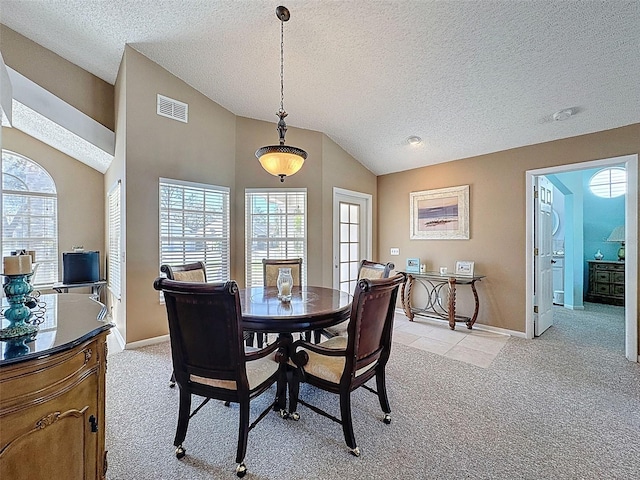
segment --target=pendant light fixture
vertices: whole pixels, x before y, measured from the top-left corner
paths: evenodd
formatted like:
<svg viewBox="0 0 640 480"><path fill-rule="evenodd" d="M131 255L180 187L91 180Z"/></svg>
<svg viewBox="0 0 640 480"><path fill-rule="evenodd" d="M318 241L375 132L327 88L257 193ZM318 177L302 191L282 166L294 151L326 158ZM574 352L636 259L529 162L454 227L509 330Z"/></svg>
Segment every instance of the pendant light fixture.
<svg viewBox="0 0 640 480"><path fill-rule="evenodd" d="M256 156L263 168L269 173L275 176L279 176L281 182L284 182L284 177L292 175L299 171L307 157L307 153L303 150L299 148L285 145L285 136L287 128L284 118L288 115L284 108L284 70L283 66L284 62L284 22L288 21L290 17L290 12L285 6L278 6L276 9L276 16L281 22L280 74L281 84L281 96L280 109L276 114L280 119L277 126L277 130L279 134L279 145L272 145L261 147L255 153Z"/></svg>

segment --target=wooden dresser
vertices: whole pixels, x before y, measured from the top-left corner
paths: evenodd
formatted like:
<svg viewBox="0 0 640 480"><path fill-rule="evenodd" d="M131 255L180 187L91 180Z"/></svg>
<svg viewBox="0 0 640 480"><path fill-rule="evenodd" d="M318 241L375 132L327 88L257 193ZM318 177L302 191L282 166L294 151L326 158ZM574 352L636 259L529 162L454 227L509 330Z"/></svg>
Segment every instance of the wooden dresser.
<svg viewBox="0 0 640 480"><path fill-rule="evenodd" d="M105 429L105 407L106 337L112 324L98 319L104 314L103 306L86 295L66 294L62 295L44 295L40 298L46 303L44 321L34 341L14 340L0 342L0 478L9 480L104 479L106 474Z"/></svg>
<svg viewBox="0 0 640 480"><path fill-rule="evenodd" d="M602 303L621 306L624 306L625 282L625 263L617 261L589 260L588 283L588 288L585 300L591 302Z"/></svg>

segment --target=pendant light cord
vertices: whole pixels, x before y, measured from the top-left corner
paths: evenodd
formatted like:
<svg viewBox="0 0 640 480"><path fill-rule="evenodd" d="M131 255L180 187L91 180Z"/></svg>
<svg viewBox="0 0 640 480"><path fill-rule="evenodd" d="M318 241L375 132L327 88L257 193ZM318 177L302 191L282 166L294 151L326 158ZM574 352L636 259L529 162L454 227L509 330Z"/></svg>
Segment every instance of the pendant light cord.
<svg viewBox="0 0 640 480"><path fill-rule="evenodd" d="M284 62L284 22L285 21L281 20L281 50L280 54L281 58L281 66L280 70L281 82L281 101L280 112L284 112L284 79L283 81L284 76L283 71L284 73L284 66L283 68Z"/></svg>

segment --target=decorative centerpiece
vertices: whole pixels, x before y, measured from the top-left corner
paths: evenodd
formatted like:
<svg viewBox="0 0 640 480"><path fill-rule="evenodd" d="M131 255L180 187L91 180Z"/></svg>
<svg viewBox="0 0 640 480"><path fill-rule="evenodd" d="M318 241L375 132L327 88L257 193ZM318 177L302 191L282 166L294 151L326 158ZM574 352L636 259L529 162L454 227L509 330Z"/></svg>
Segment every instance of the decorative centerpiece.
<svg viewBox="0 0 640 480"><path fill-rule="evenodd" d="M278 290L278 298L283 302L290 302L292 297L291 293L293 285L293 278L291 274L291 267L284 267L279 269L278 277L276 283Z"/></svg>
<svg viewBox="0 0 640 480"><path fill-rule="evenodd" d="M0 339L2 340L32 335L38 331L38 326L27 323L31 316L31 311L28 304L32 302L30 295L33 289L30 282L30 278L32 274L32 259L31 255L14 255L16 256L4 257L4 276L5 278L3 287L9 306L3 313L5 318L9 321L9 325L5 328L0 329Z"/></svg>

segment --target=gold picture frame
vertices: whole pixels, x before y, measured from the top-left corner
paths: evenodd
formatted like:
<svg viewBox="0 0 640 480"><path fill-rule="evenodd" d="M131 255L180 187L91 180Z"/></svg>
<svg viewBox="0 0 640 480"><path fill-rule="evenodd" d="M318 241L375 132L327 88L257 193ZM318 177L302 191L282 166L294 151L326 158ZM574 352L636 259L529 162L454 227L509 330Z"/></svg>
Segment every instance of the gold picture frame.
<svg viewBox="0 0 640 480"><path fill-rule="evenodd" d="M410 239L469 239L469 185L460 186L414 192L410 192Z"/></svg>

